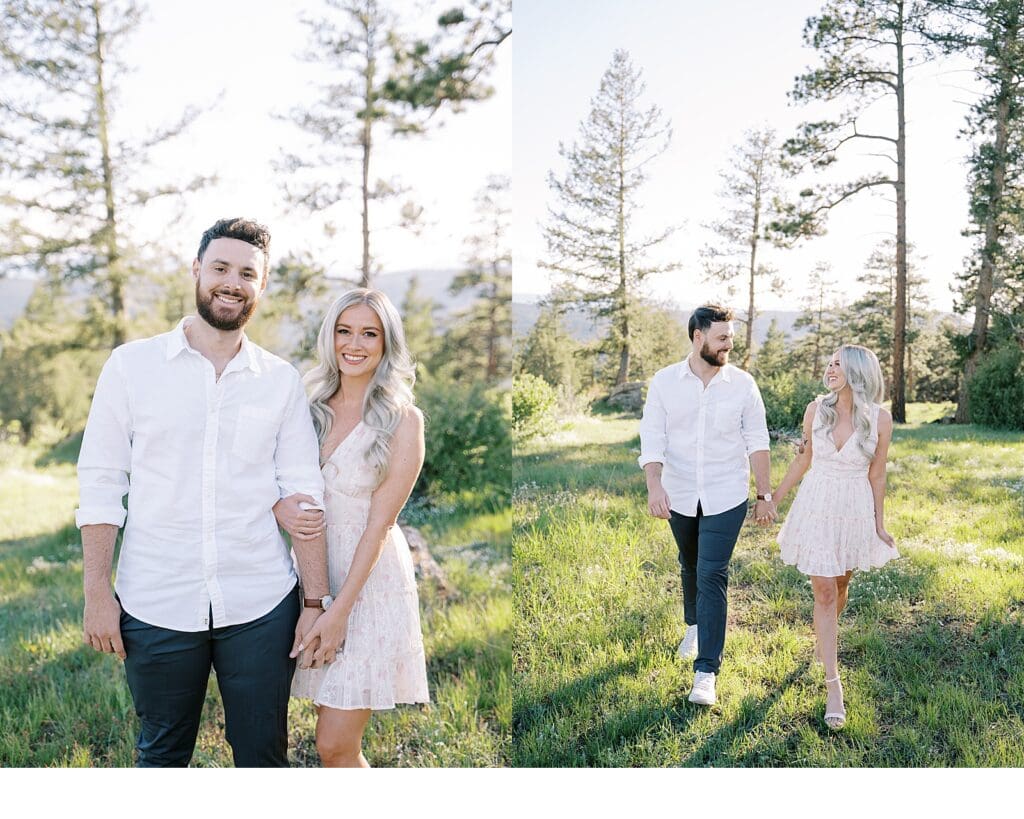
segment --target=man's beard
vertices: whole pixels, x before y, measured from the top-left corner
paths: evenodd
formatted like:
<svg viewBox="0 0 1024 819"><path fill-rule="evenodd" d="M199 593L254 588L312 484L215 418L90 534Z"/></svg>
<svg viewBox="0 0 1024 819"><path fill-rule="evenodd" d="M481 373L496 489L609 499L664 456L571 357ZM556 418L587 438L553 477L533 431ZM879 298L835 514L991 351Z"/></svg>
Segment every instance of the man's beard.
<svg viewBox="0 0 1024 819"><path fill-rule="evenodd" d="M721 351L717 356L711 353L706 341L700 349L699 353L702 359L711 366L717 367L721 367L728 363L728 350Z"/></svg>
<svg viewBox="0 0 1024 819"><path fill-rule="evenodd" d="M214 312L213 301L214 295L211 293L204 298L199 283L197 281L195 295L197 311L203 320L213 328L223 331L235 331L244 327L251 317L255 309L257 303L255 299L243 302L238 314L231 318L220 317Z"/></svg>

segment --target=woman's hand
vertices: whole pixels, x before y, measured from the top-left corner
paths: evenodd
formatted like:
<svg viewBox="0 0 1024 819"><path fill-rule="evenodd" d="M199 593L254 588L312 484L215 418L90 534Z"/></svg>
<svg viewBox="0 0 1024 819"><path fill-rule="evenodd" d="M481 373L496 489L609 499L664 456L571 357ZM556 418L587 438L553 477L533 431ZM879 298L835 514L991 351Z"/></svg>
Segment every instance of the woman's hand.
<svg viewBox="0 0 1024 819"><path fill-rule="evenodd" d="M876 533L879 538L891 548L895 549L894 539L885 529L883 525L876 525Z"/></svg>
<svg viewBox="0 0 1024 819"><path fill-rule="evenodd" d="M319 668L335 660L337 652L343 645L347 635L348 613L342 611L340 606L333 606L320 616L310 631L306 633L298 649L305 652L300 661L300 667ZM306 661L312 651L310 662Z"/></svg>
<svg viewBox="0 0 1024 819"><path fill-rule="evenodd" d="M300 494L294 494L280 500L273 506L272 510L279 525L293 538L301 541L312 540L322 533L324 528L324 512L312 505L316 502L311 496Z"/></svg>

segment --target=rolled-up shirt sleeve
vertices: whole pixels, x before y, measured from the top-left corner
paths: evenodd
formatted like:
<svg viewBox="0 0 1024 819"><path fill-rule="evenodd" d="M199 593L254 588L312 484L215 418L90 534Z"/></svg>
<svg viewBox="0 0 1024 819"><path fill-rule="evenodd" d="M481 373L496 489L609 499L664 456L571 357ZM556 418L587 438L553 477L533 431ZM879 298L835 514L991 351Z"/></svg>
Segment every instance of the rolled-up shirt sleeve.
<svg viewBox="0 0 1024 819"><path fill-rule="evenodd" d="M647 463L664 463L667 444L666 413L658 385L657 380L651 379L640 425L641 452L638 461L639 465L642 469Z"/></svg>
<svg viewBox="0 0 1024 819"><path fill-rule="evenodd" d="M127 515L122 501L129 489L129 475L131 460L131 418L129 394L119 351L115 350L104 366L97 383L85 430L77 467L79 483L80 504L76 512L76 526L109 524L122 527Z"/></svg>
<svg viewBox="0 0 1024 819"><path fill-rule="evenodd" d="M742 433L748 457L756 451L770 451L770 440L767 426L765 406L757 384L752 381L751 392L744 407L742 418Z"/></svg>
<svg viewBox="0 0 1024 819"><path fill-rule="evenodd" d="M319 464L319 445L309 409L308 403L299 375L295 372L287 411L279 432L275 457L276 474L281 498L298 493L312 496L319 507L324 508L324 483Z"/></svg>

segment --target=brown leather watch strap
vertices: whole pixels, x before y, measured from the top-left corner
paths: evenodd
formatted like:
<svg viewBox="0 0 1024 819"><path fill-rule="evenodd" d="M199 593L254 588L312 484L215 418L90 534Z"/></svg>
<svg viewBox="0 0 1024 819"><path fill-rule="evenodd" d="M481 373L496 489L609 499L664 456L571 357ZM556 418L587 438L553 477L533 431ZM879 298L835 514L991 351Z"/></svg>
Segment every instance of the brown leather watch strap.
<svg viewBox="0 0 1024 819"><path fill-rule="evenodd" d="M307 608L321 608L321 598L303 598L303 606Z"/></svg>

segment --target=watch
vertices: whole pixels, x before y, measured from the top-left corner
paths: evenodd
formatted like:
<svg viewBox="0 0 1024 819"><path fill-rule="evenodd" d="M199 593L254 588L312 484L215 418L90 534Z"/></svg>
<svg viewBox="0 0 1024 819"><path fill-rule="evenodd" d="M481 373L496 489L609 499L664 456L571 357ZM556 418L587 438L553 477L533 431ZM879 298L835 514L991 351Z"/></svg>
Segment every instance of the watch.
<svg viewBox="0 0 1024 819"><path fill-rule="evenodd" d="M772 502L772 494L770 492L763 494L757 494L757 500L761 500L769 502Z"/></svg>
<svg viewBox="0 0 1024 819"><path fill-rule="evenodd" d="M303 604L305 608L318 608L326 612L335 600L330 594L327 594L319 598L303 598Z"/></svg>

